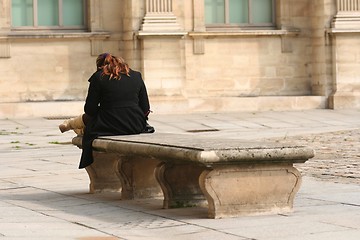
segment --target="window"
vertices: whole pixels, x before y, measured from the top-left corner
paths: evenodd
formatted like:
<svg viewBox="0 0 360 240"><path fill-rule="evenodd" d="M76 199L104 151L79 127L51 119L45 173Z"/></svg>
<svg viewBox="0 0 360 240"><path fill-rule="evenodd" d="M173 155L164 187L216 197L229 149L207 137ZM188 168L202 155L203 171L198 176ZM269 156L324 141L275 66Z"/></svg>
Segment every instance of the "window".
<svg viewBox="0 0 360 240"><path fill-rule="evenodd" d="M12 0L12 27L19 29L58 29L84 29L85 25L85 0Z"/></svg>
<svg viewBox="0 0 360 240"><path fill-rule="evenodd" d="M274 4L275 0L205 0L205 22L207 26L222 26L247 27L268 27L274 26Z"/></svg>

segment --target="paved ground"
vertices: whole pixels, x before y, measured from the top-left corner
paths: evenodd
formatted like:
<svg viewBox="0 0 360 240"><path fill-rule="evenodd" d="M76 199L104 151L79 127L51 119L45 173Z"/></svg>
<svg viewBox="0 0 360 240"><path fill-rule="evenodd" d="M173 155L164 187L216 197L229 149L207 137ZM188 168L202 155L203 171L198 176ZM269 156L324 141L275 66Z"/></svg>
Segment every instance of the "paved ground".
<svg viewBox="0 0 360 240"><path fill-rule="evenodd" d="M260 141L295 142L313 147L316 151L316 157L303 164L297 166L304 176L302 186L295 200L294 212L290 214L269 216L253 216L214 220L206 218L206 209L198 207L182 209L161 209L161 200L122 201L117 193L101 194L88 194L88 177L85 171L77 169L80 150L70 144L73 133L60 134L56 126L63 120L55 119L0 119L0 239L79 239L83 240L104 239L238 239L274 240L279 239L310 239L318 240L327 239L360 240L360 110L313 110L297 112L247 112L180 115L152 115L150 123L160 132L169 132Z"/></svg>

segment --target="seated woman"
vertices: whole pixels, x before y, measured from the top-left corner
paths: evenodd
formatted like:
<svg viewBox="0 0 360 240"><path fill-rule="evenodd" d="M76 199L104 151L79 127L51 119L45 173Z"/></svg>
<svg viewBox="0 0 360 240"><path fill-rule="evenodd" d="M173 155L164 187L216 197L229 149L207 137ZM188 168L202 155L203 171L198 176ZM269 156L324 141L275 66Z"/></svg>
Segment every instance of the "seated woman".
<svg viewBox="0 0 360 240"><path fill-rule="evenodd" d="M140 72L135 71L129 68L128 64L123 59L111 55L110 53L100 54L97 60L98 71L93 74L88 81L90 82L84 108L85 113L77 118L65 122L64 130L75 128L85 125L82 146L82 153L79 168L84 168L88 166L93 162L92 149L92 144L93 140L100 136L139 134L145 132L154 132L154 129L147 125L147 118L150 111L150 106L146 88ZM61 124L59 127L62 132ZM73 122L77 121L78 125Z"/></svg>

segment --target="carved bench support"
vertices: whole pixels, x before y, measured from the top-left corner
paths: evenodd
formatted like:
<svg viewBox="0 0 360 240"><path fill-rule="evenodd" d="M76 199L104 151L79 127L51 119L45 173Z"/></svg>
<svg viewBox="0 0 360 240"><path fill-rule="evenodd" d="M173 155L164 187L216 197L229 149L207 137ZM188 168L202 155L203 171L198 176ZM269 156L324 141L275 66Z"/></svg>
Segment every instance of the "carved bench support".
<svg viewBox="0 0 360 240"><path fill-rule="evenodd" d="M90 193L109 192L121 192L121 199L147 198L160 197L162 196L162 191L155 178L154 173L156 167L159 163L158 160L150 158L136 157L122 156L116 153L107 153L94 151L94 163L87 167L85 167L90 179Z"/></svg>
<svg viewBox="0 0 360 240"><path fill-rule="evenodd" d="M301 181L301 175L295 168L290 165L255 165L215 167L214 170L208 170L203 172L200 177L200 186L204 193L208 201L208 217L212 218L233 217L241 215L266 214L277 214L291 211L293 206L293 202L295 195L299 189Z"/></svg>
<svg viewBox="0 0 360 240"><path fill-rule="evenodd" d="M190 163L180 164L174 164L170 162L163 162L158 165L155 173L157 181L158 181L162 189L164 197L163 204L163 208L189 207L197 205L202 205L206 204L206 200L200 188L198 179L201 174L206 168L203 166L195 165Z"/></svg>
<svg viewBox="0 0 360 240"><path fill-rule="evenodd" d="M117 173L119 159L118 155L114 153L106 153L94 151L93 153L94 159L94 163L87 167L86 166L86 170L88 174L90 179L89 190L90 193L94 193L110 191L111 192L117 192L121 191L122 186L119 174Z"/></svg>
<svg viewBox="0 0 360 240"><path fill-rule="evenodd" d="M124 199L147 198L161 197L162 193L161 189L155 178L154 173L156 167L159 163L159 161L155 159L136 156L131 157L129 156L122 156L118 166L118 170L121 177L120 178L123 186L122 191L121 198Z"/></svg>

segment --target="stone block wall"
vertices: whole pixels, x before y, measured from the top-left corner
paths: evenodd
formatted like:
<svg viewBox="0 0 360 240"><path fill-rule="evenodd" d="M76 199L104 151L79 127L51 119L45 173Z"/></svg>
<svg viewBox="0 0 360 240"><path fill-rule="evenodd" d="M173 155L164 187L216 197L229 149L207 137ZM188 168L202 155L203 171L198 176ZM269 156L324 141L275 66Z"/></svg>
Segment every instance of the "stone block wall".
<svg viewBox="0 0 360 240"><path fill-rule="evenodd" d="M30 41L16 40L12 40L11 57L7 59L0 59L1 65L0 71L1 73L1 82L0 93L2 102L14 102L68 100L79 100L84 98L88 84L87 79L95 69L95 64L92 58L84 57L80 57L89 55L89 43L85 45L83 41L65 41L60 45L58 41L50 40L40 40L34 39Z"/></svg>
<svg viewBox="0 0 360 240"><path fill-rule="evenodd" d="M11 30L11 0L0 0L0 105L7 106L0 109L12 109L10 114L16 114L17 104L31 103L31 108L37 108L33 103L72 101L82 106L87 90L87 80L95 69L95 59L100 52L109 52L124 57L129 63L131 67L142 72L154 108L163 113L204 111L271 110L281 110L292 109L358 107L359 79L356 73L360 63L359 21L360 17L358 6L354 7L350 15L336 4L351 0L322 0L316 1L300 0L276 0L276 29L220 30L207 29L204 22L204 0L181 1L169 0L131 0L127 1L109 0L88 0L88 31L72 33L60 32L20 32ZM0 116L7 116L6 110L1 110ZM17 86L11 91L7 90L12 86Z"/></svg>
<svg viewBox="0 0 360 240"><path fill-rule="evenodd" d="M360 64L360 1L348 0L338 0L336 6L336 11L331 23L331 28L327 29L327 33L331 42L332 52L333 87L333 91L329 98L329 107L334 109L345 108L360 108L360 78L358 72Z"/></svg>
<svg viewBox="0 0 360 240"><path fill-rule="evenodd" d="M176 110L181 109L188 112L205 110L215 111L239 110L241 105L248 109L262 109L260 105L267 106L263 109L297 109L301 106L324 107L322 99L299 98L299 96L312 96L312 44L311 7L307 1L278 1L277 29L273 30L223 31L215 31L207 30L204 21L204 0L198 0L193 1L174 1L171 9L161 10L155 15L145 11L145 17L140 31L137 37L140 44L142 70L151 98L156 106L167 111L172 107L165 107L166 103L177 104ZM278 96L295 97L286 104L281 104ZM154 6L153 0L146 0ZM182 30L188 34L182 35ZM158 30L162 27L164 31Z"/></svg>
<svg viewBox="0 0 360 240"><path fill-rule="evenodd" d="M119 12L121 5L120 1L111 1L113 4L106 4L102 1L96 0L89 1L89 32L47 31L11 30L11 0L0 0L0 71L1 75L0 88L0 103L15 103L61 101L83 101L86 95L88 84L87 80L96 69L95 60L98 54L105 51L120 55L118 42L122 35L122 17L114 18Z"/></svg>
<svg viewBox="0 0 360 240"><path fill-rule="evenodd" d="M358 33L350 34L352 33L345 33L343 34L339 34L333 37L333 46L334 58L336 58L336 62L334 64L335 83L334 86L335 90L333 95L330 98L330 107L335 109L342 108L360 108L360 77L359 73L360 65L360 39Z"/></svg>

